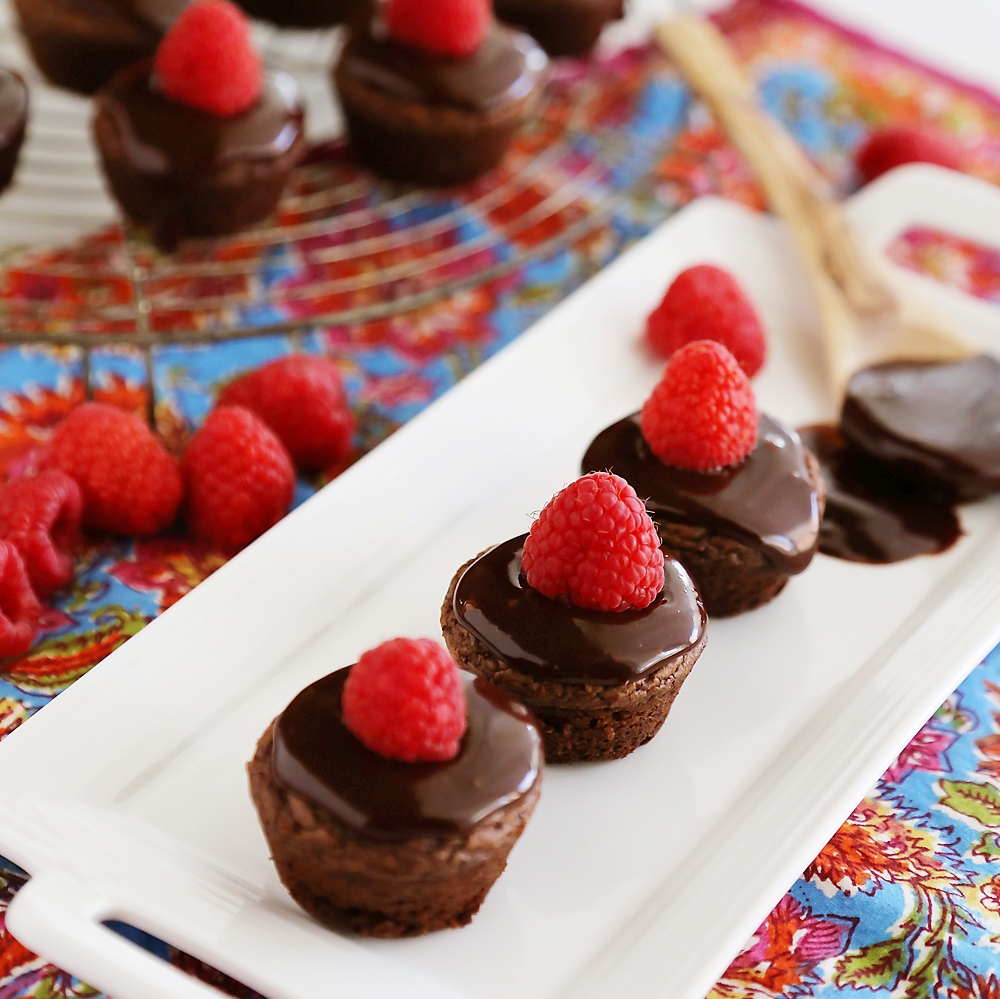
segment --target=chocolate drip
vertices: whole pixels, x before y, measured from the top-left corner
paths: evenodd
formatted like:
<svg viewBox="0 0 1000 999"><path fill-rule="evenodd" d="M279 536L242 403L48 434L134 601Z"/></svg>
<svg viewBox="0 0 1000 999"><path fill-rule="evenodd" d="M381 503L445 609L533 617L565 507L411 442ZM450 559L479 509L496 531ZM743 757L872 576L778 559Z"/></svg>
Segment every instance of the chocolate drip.
<svg viewBox="0 0 1000 999"><path fill-rule="evenodd" d="M378 15L369 7L355 22L342 56L338 72L398 100L426 105L455 107L485 112L522 100L535 88L540 73L546 64L546 57L537 44L525 34L495 22L480 46L467 58L455 58L436 55L388 38Z"/></svg>
<svg viewBox="0 0 1000 999"><path fill-rule="evenodd" d="M132 169L141 174L195 179L238 161L259 161L283 156L301 136L304 113L298 95L298 89L292 78L283 73L265 74L259 101L245 113L227 117L212 114L172 100L157 91L150 80L151 61L145 60L118 73L97 99L99 115L108 115L115 124L118 142L123 158Z"/></svg>
<svg viewBox="0 0 1000 999"><path fill-rule="evenodd" d="M849 382L841 416L841 430L849 443L888 465L887 470L901 477L936 483L960 500L974 500L1000 490L1000 361L984 355L960 362L895 361L877 365L858 371Z"/></svg>
<svg viewBox="0 0 1000 999"><path fill-rule="evenodd" d="M895 477L886 474L884 465L848 447L837 427L829 425L815 425L798 430L803 442L819 461L827 490L825 510L821 526L819 550L824 554L847 560L876 564L892 563L921 555L937 554L950 548L962 534L955 510L935 496L899 482Z"/></svg>
<svg viewBox="0 0 1000 999"><path fill-rule="evenodd" d="M467 829L526 793L538 779L541 763L541 738L529 711L486 682L463 675L468 709L468 727L458 755L450 761L408 763L384 757L366 748L342 723L341 696L350 667L328 675L301 691L278 718L274 733L272 765L277 783L325 808L344 823L374 838L402 839L439 832Z"/></svg>
<svg viewBox="0 0 1000 999"><path fill-rule="evenodd" d="M577 684L614 685L634 681L692 648L702 637L707 617L689 575L674 559L666 559L664 588L654 602L643 610L608 612L589 610L546 597L526 584L521 577L521 555L526 534L495 547L466 568L456 587L453 602L457 619L502 661L532 678Z"/></svg>
<svg viewBox="0 0 1000 999"><path fill-rule="evenodd" d="M0 151L16 143L19 146L24 134L29 105L28 90L23 78L15 71L0 66Z"/></svg>
<svg viewBox="0 0 1000 999"><path fill-rule="evenodd" d="M756 449L739 465L711 472L697 472L666 465L652 453L641 432L638 413L605 429L589 446L582 463L582 472L611 471L627 480L645 502L654 520L702 526L762 551L781 574L793 574L803 571L812 559L818 543L819 527L818 502L798 435L769 416L760 414Z"/></svg>
<svg viewBox="0 0 1000 999"><path fill-rule="evenodd" d="M164 31L168 29L188 4L191 0L128 0L127 4L136 15L148 23Z"/></svg>

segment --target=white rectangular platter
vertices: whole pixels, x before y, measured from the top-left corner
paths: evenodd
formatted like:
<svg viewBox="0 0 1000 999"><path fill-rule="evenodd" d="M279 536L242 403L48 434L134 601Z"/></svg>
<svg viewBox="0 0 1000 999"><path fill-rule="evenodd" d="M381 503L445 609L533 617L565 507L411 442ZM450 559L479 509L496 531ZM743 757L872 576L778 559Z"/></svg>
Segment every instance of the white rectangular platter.
<svg viewBox="0 0 1000 999"><path fill-rule="evenodd" d="M363 996L367 999L584 999L613 996L701 999L753 930L928 716L1000 637L1000 503L986 502L963 510L964 539L945 555L878 568L820 557L771 604L749 615L711 623L709 643L658 738L622 762L550 768L537 812L472 926L411 941L363 942L323 930L295 907L276 878L246 790L244 766L265 726L299 689L389 636L438 634L438 609L452 574L470 555L527 529L531 514L577 473L581 454L596 431L640 406L660 370L638 343L645 317L675 273L694 262L714 261L737 273L763 313L771 357L756 386L762 408L793 425L831 418L811 299L780 225L722 200L705 199L684 210L135 637L0 745L0 780L7 789L0 821L0 850L34 875L8 911L8 926L26 945L119 999L204 999L212 990L113 934L100 921L121 918L163 938L275 999ZM935 168L914 166L867 189L849 208L858 230L878 248L910 223L930 223L982 240L1000 233L1000 191ZM1000 346L1000 311L911 275L913 281L983 347Z"/></svg>

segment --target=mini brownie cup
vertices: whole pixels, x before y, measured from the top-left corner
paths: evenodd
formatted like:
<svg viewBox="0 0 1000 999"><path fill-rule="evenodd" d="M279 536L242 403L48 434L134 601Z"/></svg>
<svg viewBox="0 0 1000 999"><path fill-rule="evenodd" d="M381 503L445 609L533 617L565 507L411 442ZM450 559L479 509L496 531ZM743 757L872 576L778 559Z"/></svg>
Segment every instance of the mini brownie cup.
<svg viewBox="0 0 1000 999"><path fill-rule="evenodd" d="M524 30L537 40L549 55L556 57L569 56L573 57L587 55L596 44L605 25L622 17L624 13L624 0L494 0L494 9L498 20Z"/></svg>
<svg viewBox="0 0 1000 999"><path fill-rule="evenodd" d="M298 28L319 28L338 24L348 20L354 15L364 0L238 0L239 4L249 16L270 22L281 27Z"/></svg>
<svg viewBox="0 0 1000 999"><path fill-rule="evenodd" d="M528 706L541 723L548 763L618 759L654 738L665 720L681 686L703 650L706 640L706 615L691 577L676 560L664 558L660 589L648 605L611 611L579 606L565 596L552 598L530 584L521 564L528 535L502 543L462 566L453 579L442 607L441 622L446 644L459 664ZM650 523L653 546L658 543Z"/></svg>
<svg viewBox="0 0 1000 999"><path fill-rule="evenodd" d="M410 936L468 924L506 865L508 854L525 827L540 794L542 767L541 737L529 711L489 684L460 673L448 662L464 697L467 726L452 758L410 763L370 749L345 723L345 683L360 664L334 673L304 689L265 732L248 767L251 792L280 878L300 907L328 927L376 937ZM406 639L387 643L358 660L403 643ZM445 657L439 643L425 642Z"/></svg>
<svg viewBox="0 0 1000 999"><path fill-rule="evenodd" d="M154 241L163 249L172 250L181 239L222 236L240 232L267 217L275 209L290 173L305 152L304 113L297 84L287 73L263 73L256 63L259 81L246 106L233 113L219 113L167 95L159 59L176 32L186 32L186 22L211 4L214 13L223 5L216 0L203 0L189 8L164 40L156 60L143 60L120 71L96 97L93 129L100 156L112 192L132 224L148 228ZM257 59L244 28L247 58ZM223 12L221 16L244 17L233 8L232 16Z"/></svg>
<svg viewBox="0 0 1000 999"><path fill-rule="evenodd" d="M818 548L825 489L816 459L803 445L797 433L769 416L757 413L750 384L732 356L721 344L700 340L677 351L669 361L663 378L641 414L633 414L602 431L588 448L581 464L584 472L605 468L627 479L644 499L667 551L682 562L696 582L709 616L732 616L752 609L774 599L792 576L807 568ZM669 432L674 424L698 419L699 401L686 394L670 399L670 384L676 374L687 380L683 367L707 360L711 366L724 361L727 376L740 382L742 400L714 397L708 401L708 414L745 406L738 416L746 449L705 470L668 463L657 454L647 437L649 411L660 405L672 406L660 416L659 427Z"/></svg>
<svg viewBox="0 0 1000 999"><path fill-rule="evenodd" d="M439 55L389 37L379 7L368 4L352 22L346 44L333 74L345 116L353 155L360 164L390 179L442 187L467 182L496 166L532 112L540 89L540 77L547 61L544 53L529 36L491 20L482 41L469 56Z"/></svg>
<svg viewBox="0 0 1000 999"><path fill-rule="evenodd" d="M165 31L186 5L187 0L14 0L20 26L39 70L55 85L87 95L92 94L105 84L116 71L139 59L152 55Z"/></svg>

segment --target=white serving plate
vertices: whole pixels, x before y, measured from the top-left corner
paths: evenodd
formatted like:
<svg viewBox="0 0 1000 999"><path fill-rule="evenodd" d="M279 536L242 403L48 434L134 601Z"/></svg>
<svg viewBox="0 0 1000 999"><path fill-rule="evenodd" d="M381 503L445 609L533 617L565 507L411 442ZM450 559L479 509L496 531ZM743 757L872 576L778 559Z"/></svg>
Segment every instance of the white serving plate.
<svg viewBox="0 0 1000 999"><path fill-rule="evenodd" d="M580 457L595 432L641 405L660 369L637 342L645 317L675 272L696 261L715 261L733 270L751 291L768 328L772 355L756 386L763 408L794 425L830 417L811 300L787 239L778 223L718 199L704 199L684 210L136 636L0 745L0 776L7 790L0 820L0 850L34 875L7 912L7 926L23 943L118 999L204 999L214 991L114 934L100 921L121 918L161 937L275 999L363 996L367 999L542 999L620 996L701 999L752 931L931 713L1000 637L1000 502L982 503L962 511L966 537L947 554L877 568L820 557L769 606L737 619L711 622L709 644L657 739L622 762L550 768L540 803L504 874L470 927L409 941L365 942L325 931L296 908L277 880L247 792L244 767L263 728L300 688L391 635L438 635L438 608L453 571L473 553L520 532L552 493L577 475ZM1000 191L931 167L910 167L872 186L849 206L858 230L876 246L915 221L978 237L1000 234ZM1000 311L907 275L984 347L1000 345Z"/></svg>

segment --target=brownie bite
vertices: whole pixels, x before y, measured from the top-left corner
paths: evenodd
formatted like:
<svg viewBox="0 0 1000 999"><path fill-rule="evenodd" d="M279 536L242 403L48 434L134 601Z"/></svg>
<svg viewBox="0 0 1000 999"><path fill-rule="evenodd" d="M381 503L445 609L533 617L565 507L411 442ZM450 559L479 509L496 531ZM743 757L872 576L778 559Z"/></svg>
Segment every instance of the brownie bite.
<svg viewBox="0 0 1000 999"><path fill-rule="evenodd" d="M582 461L583 472L606 468L627 479L644 499L667 552L680 560L694 578L709 616L730 616L754 609L776 597L794 574L804 571L817 551L825 491L816 461L793 430L764 414L759 415L756 447L740 464L705 472L676 467L659 460L643 436L638 413L605 429L590 445Z"/></svg>
<svg viewBox="0 0 1000 999"><path fill-rule="evenodd" d="M528 710L485 682L462 673L461 685L467 707L467 726L454 758L427 762L408 762L373 751L348 728L344 720L344 688L354 666L329 675L303 690L265 732L248 767L251 793L279 875L298 905L327 927L375 937L410 936L468 924L506 864L508 854L521 834L539 798L542 771L541 737Z"/></svg>
<svg viewBox="0 0 1000 999"><path fill-rule="evenodd" d="M0 191L6 189L12 181L25 135L29 108L29 97L27 85L21 76L15 71L0 66Z"/></svg>
<svg viewBox="0 0 1000 999"><path fill-rule="evenodd" d="M281 27L298 28L319 28L338 24L348 20L353 16L365 0L239 0L239 4L249 16L270 22Z"/></svg>
<svg viewBox="0 0 1000 999"><path fill-rule="evenodd" d="M635 490L620 476L601 471L574 480L553 497L540 512L529 533L496 546L460 568L452 580L440 614L446 644L458 663L527 705L542 723L548 762L571 762L622 758L653 738L663 723L678 692L705 645L706 614L692 579L679 563L663 554L654 524Z"/></svg>
<svg viewBox="0 0 1000 999"><path fill-rule="evenodd" d="M162 249L171 250L184 238L226 236L246 229L272 214L286 185L289 174L305 152L304 113L295 79L284 73L267 73L258 102L243 114L222 117L167 98L152 85L149 59L120 71L105 90L98 94L95 105L94 134L110 189L132 224L148 228L152 238Z"/></svg>
<svg viewBox="0 0 1000 999"><path fill-rule="evenodd" d="M441 55L390 37L379 8L369 3L351 23L348 39L334 71L334 80L345 115L352 153L360 164L388 178L433 186L444 186L468 182L496 166L534 109L546 60L545 54L529 36L491 20L480 43L466 56Z"/></svg>
<svg viewBox="0 0 1000 999"><path fill-rule="evenodd" d="M163 34L189 0L13 0L22 33L41 72L55 85L86 95L95 93L122 67L153 54Z"/></svg>
<svg viewBox="0 0 1000 999"><path fill-rule="evenodd" d="M496 15L501 21L524 30L537 40L550 56L585 56L593 49L605 25L622 17L624 13L624 0L493 0Z"/></svg>
<svg viewBox="0 0 1000 999"><path fill-rule="evenodd" d="M877 461L883 473L904 484L911 482L921 489L937 489L947 499L970 502L1000 491L1000 362L990 356L983 355L960 361L890 361L855 372L848 384L840 418L840 428L849 446Z"/></svg>

